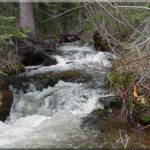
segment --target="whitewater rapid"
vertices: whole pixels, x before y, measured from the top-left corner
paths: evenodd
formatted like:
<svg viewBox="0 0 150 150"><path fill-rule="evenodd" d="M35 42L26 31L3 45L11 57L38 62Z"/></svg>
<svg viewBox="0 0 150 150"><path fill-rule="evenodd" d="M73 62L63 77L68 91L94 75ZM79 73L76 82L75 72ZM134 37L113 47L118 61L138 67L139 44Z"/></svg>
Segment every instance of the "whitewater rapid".
<svg viewBox="0 0 150 150"><path fill-rule="evenodd" d="M99 98L110 93L106 90L100 86L104 82L103 80L111 66L111 60L115 58L114 54L103 52L96 52L92 47L73 45L64 45L57 50L61 53L54 56L58 60L58 64L51 66L31 66L27 67L26 72L26 76L30 76L51 71L52 72L62 72L66 70L83 70L94 77L94 79L88 83L78 83L66 82L61 80L56 84L52 87L48 86L49 87L41 90L37 90L35 85L31 84L29 89L27 93L22 92L18 93L13 87L14 101L10 115L6 122L0 122L0 148L61 148L98 147L103 146L98 144L95 140L96 134L92 134L89 132L85 132L81 127L82 118L85 117L93 111L94 109L99 108L103 109L103 106L98 103Z"/></svg>

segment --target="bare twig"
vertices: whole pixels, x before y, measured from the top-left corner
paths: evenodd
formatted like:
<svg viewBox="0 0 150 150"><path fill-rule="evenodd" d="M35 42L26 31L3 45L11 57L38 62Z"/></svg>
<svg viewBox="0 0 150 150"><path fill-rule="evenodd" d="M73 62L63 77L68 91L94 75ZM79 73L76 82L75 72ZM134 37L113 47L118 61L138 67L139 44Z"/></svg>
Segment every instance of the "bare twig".
<svg viewBox="0 0 150 150"><path fill-rule="evenodd" d="M120 139L122 144L125 149L126 149L128 144L129 138L127 134L120 130L119 132L120 136Z"/></svg>
<svg viewBox="0 0 150 150"><path fill-rule="evenodd" d="M147 56L144 56L140 58L130 61L124 64L122 64L118 66L117 67L117 68L123 66L124 65L128 65L132 63L134 63L138 61L140 61L146 58L149 58L150 56L150 55L145 55Z"/></svg>
<svg viewBox="0 0 150 150"><path fill-rule="evenodd" d="M102 4L98 3L99 6L104 9L104 11L116 21L121 24L125 26L127 25L123 22L119 20L119 19L112 15L113 14L109 12Z"/></svg>
<svg viewBox="0 0 150 150"><path fill-rule="evenodd" d="M80 8L84 7L90 3L85 3L84 5L70 9L63 12L54 16L48 18L41 23L44 23L48 21L51 19L53 19L61 16L70 12L74 10L80 9Z"/></svg>
<svg viewBox="0 0 150 150"><path fill-rule="evenodd" d="M115 6L118 8L125 8L138 9L142 9L150 11L150 8L149 7L139 6L134 6L124 5L122 6Z"/></svg>

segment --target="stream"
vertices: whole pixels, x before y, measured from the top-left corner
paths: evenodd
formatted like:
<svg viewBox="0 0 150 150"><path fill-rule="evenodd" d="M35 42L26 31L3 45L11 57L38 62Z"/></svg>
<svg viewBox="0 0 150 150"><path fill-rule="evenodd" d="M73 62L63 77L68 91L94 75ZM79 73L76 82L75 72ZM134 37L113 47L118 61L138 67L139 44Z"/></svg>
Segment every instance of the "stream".
<svg viewBox="0 0 150 150"><path fill-rule="evenodd" d="M70 148L74 149L83 148L94 148L123 149L127 144L127 148L140 148L145 149L150 147L144 143L140 137L127 130L121 122L111 113L111 109L106 111L104 109L104 105L98 101L100 98L113 95L106 88L106 76L111 67L111 61L117 57L110 52L97 52L92 47L86 46L82 46L77 42L74 43L64 44L58 48L58 52L55 56L58 62L56 65L50 66L28 66L25 73L22 75L31 80L29 81L18 81L21 85L29 84L23 88L12 85L9 86L12 89L14 97L14 101L12 106L10 115L5 122L0 122L0 148ZM41 75L47 74L41 77Z"/></svg>

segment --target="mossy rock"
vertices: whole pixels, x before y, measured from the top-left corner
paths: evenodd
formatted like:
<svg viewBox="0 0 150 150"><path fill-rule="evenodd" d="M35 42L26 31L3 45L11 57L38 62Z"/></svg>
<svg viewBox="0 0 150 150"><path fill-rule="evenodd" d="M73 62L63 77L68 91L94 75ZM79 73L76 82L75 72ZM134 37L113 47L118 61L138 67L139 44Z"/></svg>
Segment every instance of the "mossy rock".
<svg viewBox="0 0 150 150"><path fill-rule="evenodd" d="M146 125L150 124L150 114L143 114L140 118L141 122L145 125Z"/></svg>
<svg viewBox="0 0 150 150"><path fill-rule="evenodd" d="M85 72L80 70L69 70L61 72L51 74L50 77L61 78L62 80L66 80L70 78L70 79L79 80L77 79L81 80L81 79L85 81L87 81L92 80L92 76L91 76Z"/></svg>
<svg viewBox="0 0 150 150"><path fill-rule="evenodd" d="M37 74L32 78L39 78L46 83L46 85L54 86L59 80L62 80L66 82L81 83L88 82L92 80L94 78L91 75L82 70L67 70L65 71L58 72L54 72L43 74Z"/></svg>
<svg viewBox="0 0 150 150"><path fill-rule="evenodd" d="M64 82L81 83L89 82L93 79L92 76L85 72L81 70L65 70L67 71L58 72L54 72L42 74L36 74L33 76L24 76L23 74L18 76L14 75L7 77L9 81L9 82L13 87L19 91L21 90L26 93L28 90L30 83L34 84L37 90L41 90L50 86L52 87L60 81L58 80L63 80Z"/></svg>

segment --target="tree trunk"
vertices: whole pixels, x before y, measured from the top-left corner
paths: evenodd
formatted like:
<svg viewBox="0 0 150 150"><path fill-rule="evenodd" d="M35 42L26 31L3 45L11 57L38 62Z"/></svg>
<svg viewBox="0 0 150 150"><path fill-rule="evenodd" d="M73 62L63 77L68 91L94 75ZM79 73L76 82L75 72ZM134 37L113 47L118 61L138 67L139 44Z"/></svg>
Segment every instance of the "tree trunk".
<svg viewBox="0 0 150 150"><path fill-rule="evenodd" d="M34 14L33 7L33 3L29 2L20 2L20 23L21 27L23 27L29 29L31 33L31 37L32 37L34 38L36 33L35 26Z"/></svg>
<svg viewBox="0 0 150 150"><path fill-rule="evenodd" d="M83 9L84 8L80 8L79 11L79 15L78 22L79 20L78 24L79 28L79 32L82 32L83 30ZM80 1L80 6L82 7L83 3L81 2Z"/></svg>

